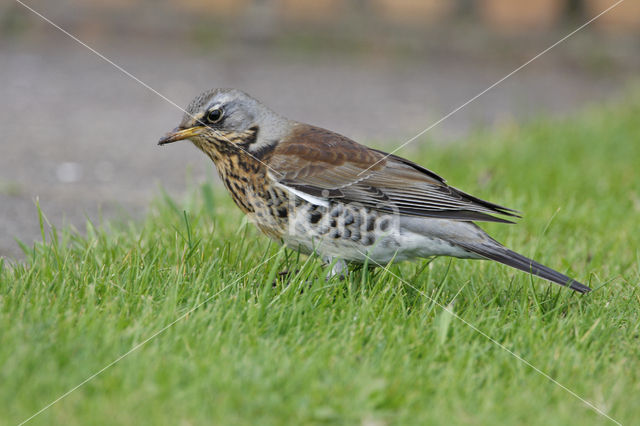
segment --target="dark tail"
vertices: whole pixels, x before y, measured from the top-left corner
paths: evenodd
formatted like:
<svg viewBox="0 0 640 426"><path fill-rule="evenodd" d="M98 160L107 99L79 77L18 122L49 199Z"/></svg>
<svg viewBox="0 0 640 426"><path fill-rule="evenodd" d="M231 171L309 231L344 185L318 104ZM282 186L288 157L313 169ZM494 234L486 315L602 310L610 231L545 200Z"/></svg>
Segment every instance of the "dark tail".
<svg viewBox="0 0 640 426"><path fill-rule="evenodd" d="M566 286L575 291L583 294L591 291L591 288L569 277L539 263L515 252L503 247L496 242L495 244L487 243L477 244L456 242L456 244L467 250L477 254L488 259L493 260L540 277L564 286Z"/></svg>

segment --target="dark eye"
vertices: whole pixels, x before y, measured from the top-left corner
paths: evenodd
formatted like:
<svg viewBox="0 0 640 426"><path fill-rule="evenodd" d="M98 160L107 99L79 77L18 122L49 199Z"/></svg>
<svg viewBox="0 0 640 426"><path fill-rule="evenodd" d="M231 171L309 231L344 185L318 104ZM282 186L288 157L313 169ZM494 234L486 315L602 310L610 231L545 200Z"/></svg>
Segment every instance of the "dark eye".
<svg viewBox="0 0 640 426"><path fill-rule="evenodd" d="M206 118L209 123L216 123L220 121L223 115L223 111L219 108L215 108L210 110L207 112Z"/></svg>

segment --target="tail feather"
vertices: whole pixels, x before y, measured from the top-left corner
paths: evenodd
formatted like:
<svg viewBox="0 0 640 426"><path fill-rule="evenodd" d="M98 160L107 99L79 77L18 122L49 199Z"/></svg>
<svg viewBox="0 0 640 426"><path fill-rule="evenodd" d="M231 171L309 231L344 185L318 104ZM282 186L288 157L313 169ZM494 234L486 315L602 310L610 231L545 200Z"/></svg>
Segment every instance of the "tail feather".
<svg viewBox="0 0 640 426"><path fill-rule="evenodd" d="M520 254L510 250L496 243L472 243L456 242L456 244L467 250L477 254L485 258L499 262L512 267L532 274L564 286L566 286L575 291L583 294L591 291L591 288L563 274L541 264Z"/></svg>

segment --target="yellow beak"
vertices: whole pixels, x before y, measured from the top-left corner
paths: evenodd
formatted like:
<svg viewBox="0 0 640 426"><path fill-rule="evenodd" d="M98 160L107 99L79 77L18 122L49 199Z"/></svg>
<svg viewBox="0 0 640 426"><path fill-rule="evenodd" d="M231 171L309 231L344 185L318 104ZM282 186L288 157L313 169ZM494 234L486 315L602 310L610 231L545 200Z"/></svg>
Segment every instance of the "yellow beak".
<svg viewBox="0 0 640 426"><path fill-rule="evenodd" d="M182 129L178 127L174 129L163 137L158 141L158 145L162 145L182 140L188 139L192 137L196 136L202 133L204 126L197 126L185 129Z"/></svg>

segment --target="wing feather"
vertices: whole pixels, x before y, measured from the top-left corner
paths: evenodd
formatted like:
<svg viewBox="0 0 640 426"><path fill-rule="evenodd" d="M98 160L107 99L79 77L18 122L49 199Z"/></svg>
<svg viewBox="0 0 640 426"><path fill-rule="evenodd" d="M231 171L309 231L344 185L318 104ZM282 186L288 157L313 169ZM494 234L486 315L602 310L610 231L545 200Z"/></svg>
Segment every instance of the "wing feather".
<svg viewBox="0 0 640 426"><path fill-rule="evenodd" d="M404 215L466 220L490 221L512 223L508 220L493 215L519 217L516 211L472 196L446 184L445 180L431 171L406 159L368 148L334 132L303 124L297 124L289 137L279 143L268 160L270 167L279 172L269 176L288 188L327 200L338 199L344 202L357 203L370 208Z"/></svg>

